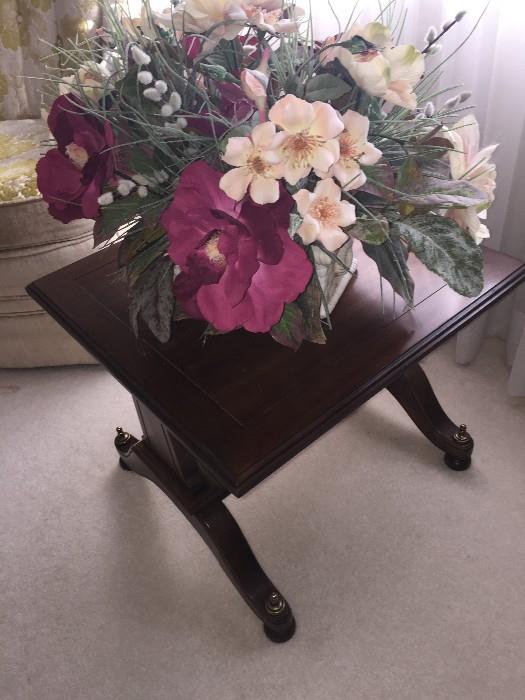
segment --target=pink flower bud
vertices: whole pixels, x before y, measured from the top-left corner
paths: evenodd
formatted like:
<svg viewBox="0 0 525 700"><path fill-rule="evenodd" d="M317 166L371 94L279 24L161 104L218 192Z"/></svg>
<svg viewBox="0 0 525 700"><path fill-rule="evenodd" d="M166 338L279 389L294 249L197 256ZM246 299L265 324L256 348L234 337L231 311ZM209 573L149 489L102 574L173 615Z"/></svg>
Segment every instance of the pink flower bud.
<svg viewBox="0 0 525 700"><path fill-rule="evenodd" d="M259 71L250 69L244 69L241 73L241 86L246 96L251 100L256 101L261 98L266 99L266 92L268 84L268 77Z"/></svg>
<svg viewBox="0 0 525 700"><path fill-rule="evenodd" d="M261 121L266 121L266 115L265 111L267 98L267 91L269 80L268 76L269 70L268 66L270 54L270 49L265 49L258 67L255 69L244 69L241 73L241 86L245 94L250 100L254 101L259 111Z"/></svg>

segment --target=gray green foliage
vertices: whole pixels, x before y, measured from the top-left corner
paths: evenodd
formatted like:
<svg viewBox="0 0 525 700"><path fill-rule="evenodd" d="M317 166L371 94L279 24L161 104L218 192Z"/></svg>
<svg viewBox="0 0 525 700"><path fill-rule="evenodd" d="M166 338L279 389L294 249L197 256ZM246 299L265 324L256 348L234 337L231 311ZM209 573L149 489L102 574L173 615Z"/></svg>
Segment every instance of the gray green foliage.
<svg viewBox="0 0 525 700"><path fill-rule="evenodd" d="M394 290L409 304L413 303L414 284L407 265L407 251L399 237L393 236L380 245L372 245L363 241L363 250L377 265L380 275L389 282Z"/></svg>
<svg viewBox="0 0 525 700"><path fill-rule="evenodd" d="M433 215L417 215L398 222L393 225L393 231L405 238L414 254L431 270L444 279L450 287L460 294L469 297L477 296L483 289L483 257L479 247L452 219Z"/></svg>
<svg viewBox="0 0 525 700"><path fill-rule="evenodd" d="M149 264L148 274L140 277L130 291L131 298L130 305L130 321L135 335L139 335L139 316L143 320L154 335L162 342L166 342L170 339L172 328L172 318L175 304L172 290L173 274L173 264L169 258L163 257Z"/></svg>
<svg viewBox="0 0 525 700"><path fill-rule="evenodd" d="M299 306L295 303L285 304L283 312L280 320L271 330L271 334L272 338L281 344L294 350L298 349L305 337L304 330L303 315Z"/></svg>
<svg viewBox="0 0 525 700"><path fill-rule="evenodd" d="M413 159L408 159L399 170L396 184L398 192L398 198L402 202L422 207L462 207L477 206L486 202L486 195L467 180L450 180L440 175L436 176L430 171L423 171Z"/></svg>
<svg viewBox="0 0 525 700"><path fill-rule="evenodd" d="M381 245L388 239L389 233L389 223L384 219L358 218L354 225L353 225L348 229L348 233L353 237L372 245Z"/></svg>
<svg viewBox="0 0 525 700"><path fill-rule="evenodd" d="M350 87L347 82L336 76L328 74L322 74L311 78L306 84L304 97L307 101L312 102L318 101L327 102L337 99L350 92Z"/></svg>

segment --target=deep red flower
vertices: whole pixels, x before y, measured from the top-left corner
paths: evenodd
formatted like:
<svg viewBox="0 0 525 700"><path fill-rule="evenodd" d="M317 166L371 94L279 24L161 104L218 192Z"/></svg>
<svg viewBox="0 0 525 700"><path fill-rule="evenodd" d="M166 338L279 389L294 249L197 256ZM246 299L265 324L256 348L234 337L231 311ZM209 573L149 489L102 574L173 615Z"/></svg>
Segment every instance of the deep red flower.
<svg viewBox="0 0 525 700"><path fill-rule="evenodd" d="M44 200L49 204L49 213L55 218L65 223L82 218L97 219L100 213L98 199L106 182L112 177L114 170L114 162L113 151L108 150L115 142L114 135L108 122L103 122L86 112L81 102L72 93L58 97L53 104L48 119L48 125L57 143L57 147L50 150L37 164L37 183Z"/></svg>
<svg viewBox="0 0 525 700"><path fill-rule="evenodd" d="M201 52L204 41L204 38L194 35L187 35L187 34L182 37L181 42L185 52L187 59L192 63L197 57Z"/></svg>
<svg viewBox="0 0 525 700"><path fill-rule="evenodd" d="M220 137L233 125L241 123L254 112L254 107L252 102L247 99L242 89L234 83L222 82L217 82L216 85L220 98L216 110L212 112L206 106L195 116L191 115L186 117L189 126L201 134L208 136ZM217 116L219 115L226 118L231 125L226 124Z"/></svg>
<svg viewBox="0 0 525 700"><path fill-rule="evenodd" d="M290 216L294 201L283 186L280 198L275 204L259 205L248 199L237 203L219 189L221 174L202 161L197 161L184 170L170 207L163 215L162 223L168 233L170 258L182 269L174 281L174 294L183 310L192 317L207 320L219 331L226 332L242 327L251 332L267 332L281 319L285 303L293 302L305 289L312 275L312 266L302 248L291 239L288 232Z"/></svg>

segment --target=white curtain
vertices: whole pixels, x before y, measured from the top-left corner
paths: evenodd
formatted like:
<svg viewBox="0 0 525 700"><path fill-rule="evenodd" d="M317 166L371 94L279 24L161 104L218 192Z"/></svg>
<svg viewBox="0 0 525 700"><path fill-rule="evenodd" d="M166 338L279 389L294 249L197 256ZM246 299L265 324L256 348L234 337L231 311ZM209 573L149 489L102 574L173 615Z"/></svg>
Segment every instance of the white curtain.
<svg viewBox="0 0 525 700"><path fill-rule="evenodd" d="M463 89L472 90L476 114L481 126L483 144L496 143L501 144L494 157L498 170L496 201L489 212L488 223L491 234L488 246L525 260L525 100L524 96L525 70L525 54L522 49L525 20L525 4L514 0L492 0L473 35L462 49L445 64L441 87L463 84ZM508 391L513 396L525 396L525 284L520 289L460 333L457 340L457 362L468 363L474 359L485 336L495 336L505 340L510 371ZM443 22L452 18L461 10L467 10L466 17L444 37L441 58L448 55L475 25L486 4L486 0L407 0L404 4L408 12L402 39L421 48L426 31L431 24L439 30ZM330 5L343 20L354 3L347 0L311 0L318 37L337 31L337 25L331 13ZM378 11L378 2L363 0L359 4L360 22L374 20ZM434 65L438 58L429 58L429 66Z"/></svg>

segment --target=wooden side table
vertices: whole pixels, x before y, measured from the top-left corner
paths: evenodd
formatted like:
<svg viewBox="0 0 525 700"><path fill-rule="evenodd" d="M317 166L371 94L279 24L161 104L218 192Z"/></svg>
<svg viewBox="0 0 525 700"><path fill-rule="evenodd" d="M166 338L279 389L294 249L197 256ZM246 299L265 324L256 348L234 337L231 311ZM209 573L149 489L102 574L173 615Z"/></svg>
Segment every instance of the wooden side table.
<svg viewBox="0 0 525 700"><path fill-rule="evenodd" d="M485 289L476 299L462 298L415 260L410 261L416 284L415 306L411 311L385 290L383 309L377 272L372 262L358 251L360 270L336 308L326 347L305 343L297 353L276 344L269 336L239 332L202 340L203 325L193 320L177 323L171 342L162 345L146 332L138 341L129 326L126 289L117 276L116 247L111 247L32 283L27 291L132 393L144 434L140 441L119 427L115 441L122 467L150 479L161 488L201 535L247 604L262 621L269 639L280 643L292 638L296 626L290 605L261 568L241 530L222 501L231 493L239 498L382 388L389 390L428 439L444 452L446 464L457 471L468 468L474 443L464 425L456 426L443 411L418 361L525 280L525 263L485 249Z"/></svg>

